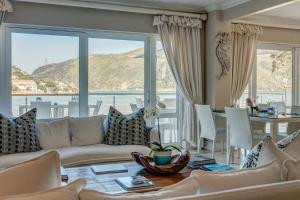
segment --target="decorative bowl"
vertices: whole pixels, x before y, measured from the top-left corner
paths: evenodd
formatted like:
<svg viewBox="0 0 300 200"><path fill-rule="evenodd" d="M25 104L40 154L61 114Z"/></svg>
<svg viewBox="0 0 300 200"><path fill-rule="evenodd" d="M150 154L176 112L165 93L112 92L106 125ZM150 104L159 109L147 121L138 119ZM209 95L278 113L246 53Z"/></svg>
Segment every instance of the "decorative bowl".
<svg viewBox="0 0 300 200"><path fill-rule="evenodd" d="M153 158L146 156L141 153L137 152L132 152L131 154L133 158L138 164L142 166L150 173L157 175L165 175L165 176L174 174L182 170L188 163L190 159L190 154L188 151L184 151L183 153L172 156L170 164L166 165L155 165Z"/></svg>

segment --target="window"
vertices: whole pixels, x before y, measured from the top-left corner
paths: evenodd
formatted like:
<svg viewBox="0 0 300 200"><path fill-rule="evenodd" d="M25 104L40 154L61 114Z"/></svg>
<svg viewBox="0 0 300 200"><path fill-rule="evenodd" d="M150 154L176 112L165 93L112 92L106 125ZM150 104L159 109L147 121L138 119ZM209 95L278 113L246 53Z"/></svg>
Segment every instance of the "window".
<svg viewBox="0 0 300 200"><path fill-rule="evenodd" d="M240 100L241 104L243 103L244 99L248 96L256 97L258 104L266 104L270 102L284 102L286 105L288 110L293 105L299 105L299 76L298 76L300 67L299 56L295 56L299 51L298 47L282 45L270 44L259 44L257 50L256 65L253 70L251 80L250 80L247 88L244 92Z"/></svg>
<svg viewBox="0 0 300 200"><path fill-rule="evenodd" d="M292 60L293 54L292 50L278 49L265 49L261 48L257 50L257 58L256 81L256 94L258 103L265 104L269 102L285 102L288 107L292 105L292 76L293 67Z"/></svg>
<svg viewBox="0 0 300 200"><path fill-rule="evenodd" d="M79 38L71 36L64 36L40 34L34 34L13 32L11 35L11 44L12 48L11 57L12 66L11 71L11 77L12 85L11 89L12 97L12 112L13 116L18 116L24 113L31 108L36 107L38 111L37 118L63 117L67 115L79 115L78 105L79 83ZM73 101L78 106L72 106ZM65 109L69 106L69 110Z"/></svg>
<svg viewBox="0 0 300 200"><path fill-rule="evenodd" d="M37 107L37 119L59 118L67 116L82 117L102 114L107 115L110 106L114 106L124 114L129 114L140 108L150 105L154 106L159 101L167 106L160 109L160 127L164 143L176 143L180 141L180 135L177 131L177 104L176 85L160 42L155 35L99 31L89 31L82 29L72 29L40 27L5 25L4 30L5 36L0 38L6 41L0 43L6 51L1 51L0 56L4 58L0 65L0 112L6 115L19 116L32 108ZM149 125L155 126L154 121L149 120Z"/></svg>
<svg viewBox="0 0 300 200"><path fill-rule="evenodd" d="M163 103L167 108L160 110L160 130L162 134L162 140L166 143L174 143L178 142L177 127L177 111L176 84L174 78L170 70L161 42L157 40L156 45L156 89L157 101Z"/></svg>
<svg viewBox="0 0 300 200"><path fill-rule="evenodd" d="M128 114L132 113L137 108L144 107L144 86L145 88L144 79L144 41L143 41L97 38L89 38L89 107L96 105L100 105L99 113L103 114L107 114L110 106L113 106L123 113ZM99 114L90 112L90 114Z"/></svg>

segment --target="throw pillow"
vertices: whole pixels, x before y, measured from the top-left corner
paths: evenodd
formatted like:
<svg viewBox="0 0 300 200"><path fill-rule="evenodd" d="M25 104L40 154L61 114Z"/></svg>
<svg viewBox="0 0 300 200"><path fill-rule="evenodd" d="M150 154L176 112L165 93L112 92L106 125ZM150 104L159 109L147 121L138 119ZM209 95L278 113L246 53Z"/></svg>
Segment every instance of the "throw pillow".
<svg viewBox="0 0 300 200"><path fill-rule="evenodd" d="M116 194L110 194L89 190L83 190L80 194L80 199L83 200L121 200L119 199L126 200L151 200L172 198L180 197L197 194L198 187L198 181L194 178L196 177L190 177L181 181L176 184L169 186L157 191L141 194L132 193L130 194L122 194L124 195Z"/></svg>
<svg viewBox="0 0 300 200"><path fill-rule="evenodd" d="M36 135L36 109L32 109L19 117L15 118L8 118L1 114L0 115L0 155L12 154L13 153L32 152L37 151L41 149Z"/></svg>
<svg viewBox="0 0 300 200"><path fill-rule="evenodd" d="M300 160L295 161L293 160L286 160L283 165L282 173L283 175L283 180L286 181L296 180L300 180Z"/></svg>
<svg viewBox="0 0 300 200"><path fill-rule="evenodd" d="M256 167L265 165L275 160L277 160L281 166L284 161L284 160L291 159L293 160L292 156L291 156L277 147L272 140L273 139L269 136L268 135L265 139L260 142L255 146L252 149L248 154L241 164L241 168L254 168Z"/></svg>
<svg viewBox="0 0 300 200"><path fill-rule="evenodd" d="M27 193L38 192L54 188L61 186L60 165L60 161L58 153L55 151L51 151L35 159L24 162L16 165L7 169L0 171L0 196L13 195Z"/></svg>
<svg viewBox="0 0 300 200"><path fill-rule="evenodd" d="M147 145L149 141L149 134L147 134L146 123L144 119L144 109L141 109L134 113L126 116L119 112L119 111L112 107L110 107L108 118L108 124L107 131L105 139L105 143L111 145Z"/></svg>
<svg viewBox="0 0 300 200"><path fill-rule="evenodd" d="M41 122L37 123L37 133L40 144L43 150L44 149L54 149L64 147L71 146L69 131L69 125L68 118L62 118L64 119L60 119L48 122Z"/></svg>
<svg viewBox="0 0 300 200"><path fill-rule="evenodd" d="M66 186L41 192L26 194L17 195L0 197L1 199L2 200L79 200L78 195L79 193L86 184L86 181L83 179L79 179L71 183Z"/></svg>
<svg viewBox="0 0 300 200"><path fill-rule="evenodd" d="M300 160L300 130L299 130L292 134L291 134L285 138L281 140L276 143L277 147L283 150L287 153L292 156L298 160Z"/></svg>
<svg viewBox="0 0 300 200"><path fill-rule="evenodd" d="M197 178L199 186L198 193L201 194L214 192L232 189L251 186L280 182L281 180L281 171L278 163L275 161L267 165L253 169L245 169L233 171L225 172L208 172L201 170L192 171L191 176Z"/></svg>
<svg viewBox="0 0 300 200"><path fill-rule="evenodd" d="M72 146L82 146L87 145L98 144L103 143L104 134L103 125L104 115L99 115L101 116L97 116L82 118L69 118L69 126L71 137L71 142Z"/></svg>

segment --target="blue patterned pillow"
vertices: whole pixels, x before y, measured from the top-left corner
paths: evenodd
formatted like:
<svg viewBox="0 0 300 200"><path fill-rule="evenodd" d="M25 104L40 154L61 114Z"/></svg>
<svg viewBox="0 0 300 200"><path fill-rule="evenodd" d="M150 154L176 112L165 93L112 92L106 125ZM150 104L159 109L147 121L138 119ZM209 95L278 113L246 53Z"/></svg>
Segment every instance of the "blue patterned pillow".
<svg viewBox="0 0 300 200"><path fill-rule="evenodd" d="M13 154L13 153L32 152L41 150L36 134L36 109L32 109L19 117L15 118L8 118L1 114L0 115L0 155Z"/></svg>
<svg viewBox="0 0 300 200"><path fill-rule="evenodd" d="M130 115L124 115L114 108L114 107L110 107L109 114L107 118L107 131L105 137L105 143L111 145L147 145L150 139L149 132L146 126L146 123L144 119L144 109L141 109Z"/></svg>
<svg viewBox="0 0 300 200"><path fill-rule="evenodd" d="M276 143L277 147L283 150L284 150L296 139L300 132L300 130L299 130L295 132L294 133L289 135Z"/></svg>

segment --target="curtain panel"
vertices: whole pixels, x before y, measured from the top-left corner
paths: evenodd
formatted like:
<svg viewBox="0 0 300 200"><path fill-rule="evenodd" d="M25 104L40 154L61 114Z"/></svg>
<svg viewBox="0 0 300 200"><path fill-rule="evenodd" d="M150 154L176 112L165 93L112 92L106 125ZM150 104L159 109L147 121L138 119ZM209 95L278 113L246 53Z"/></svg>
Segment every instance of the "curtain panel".
<svg viewBox="0 0 300 200"><path fill-rule="evenodd" d="M164 16L155 16L154 21L154 26L156 26L160 35L162 45L172 73L175 79L179 93L179 100L178 111L180 115L178 126L179 124L178 130L182 137L182 141L186 143L187 146L192 145L196 145L197 141L197 126L195 104L202 104L204 99L203 73L202 56L203 52L202 31L202 20L206 20L206 15L203 15L202 18L195 18L175 16Z"/></svg>
<svg viewBox="0 0 300 200"><path fill-rule="evenodd" d="M232 24L232 68L231 91L231 102L236 105L241 96L245 89L248 83L252 73L256 56L256 47L258 35L262 34L264 32L260 26L245 24Z"/></svg>

